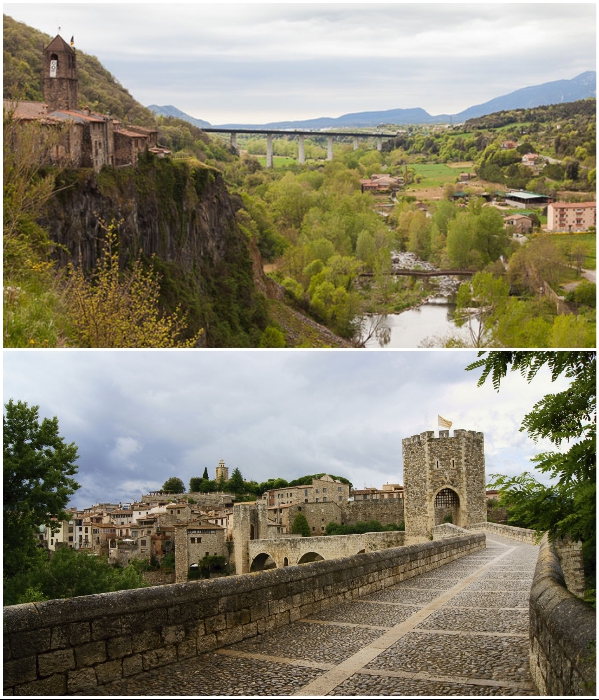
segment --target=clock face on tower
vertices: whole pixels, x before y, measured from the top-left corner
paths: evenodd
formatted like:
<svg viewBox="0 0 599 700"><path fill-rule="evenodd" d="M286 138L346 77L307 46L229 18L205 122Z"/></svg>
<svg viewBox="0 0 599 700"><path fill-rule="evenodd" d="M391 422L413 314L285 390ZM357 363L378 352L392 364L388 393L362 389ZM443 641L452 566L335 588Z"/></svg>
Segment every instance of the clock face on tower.
<svg viewBox="0 0 599 700"><path fill-rule="evenodd" d="M57 74L57 71L58 61L54 59L50 61L50 77L55 78Z"/></svg>

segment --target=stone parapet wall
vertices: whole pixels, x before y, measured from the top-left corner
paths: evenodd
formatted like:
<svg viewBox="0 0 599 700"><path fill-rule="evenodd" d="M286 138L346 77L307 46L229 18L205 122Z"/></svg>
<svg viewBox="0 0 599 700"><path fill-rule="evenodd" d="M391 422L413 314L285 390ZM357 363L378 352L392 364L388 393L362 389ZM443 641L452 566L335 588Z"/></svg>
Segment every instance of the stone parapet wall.
<svg viewBox="0 0 599 700"><path fill-rule="evenodd" d="M471 535L406 547L392 548L339 559L240 576L11 606L4 608L4 695L62 695L80 691L201 654L285 625L321 610L393 585L485 548L485 536L479 532Z"/></svg>
<svg viewBox="0 0 599 700"><path fill-rule="evenodd" d="M147 571L142 573L143 580L153 586L160 585L174 584L175 580L175 572L157 571Z"/></svg>
<svg viewBox="0 0 599 700"><path fill-rule="evenodd" d="M464 528L460 528L449 523L444 523L433 527L433 540L445 539L446 538L469 534L469 531Z"/></svg>
<svg viewBox="0 0 599 700"><path fill-rule="evenodd" d="M561 539L554 542L553 546L557 553L568 590L576 596L583 597L585 592L585 580L582 547L581 542L574 542L569 539Z"/></svg>
<svg viewBox="0 0 599 700"><path fill-rule="evenodd" d="M530 596L530 668L538 695L565 696L595 696L596 662L596 614L594 609L568 591L556 552L545 535L542 541Z"/></svg>
<svg viewBox="0 0 599 700"><path fill-rule="evenodd" d="M464 526L465 529L471 531L484 531L502 536L529 544L538 544L538 536L535 530L517 527L490 522L481 522Z"/></svg>

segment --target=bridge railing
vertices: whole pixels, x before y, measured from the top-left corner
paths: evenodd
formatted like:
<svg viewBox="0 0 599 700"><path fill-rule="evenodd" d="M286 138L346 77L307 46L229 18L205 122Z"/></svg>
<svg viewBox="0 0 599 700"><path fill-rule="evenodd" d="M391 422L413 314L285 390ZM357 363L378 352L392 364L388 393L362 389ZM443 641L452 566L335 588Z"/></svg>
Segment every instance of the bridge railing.
<svg viewBox="0 0 599 700"><path fill-rule="evenodd" d="M538 694L567 697L576 696L596 696L596 613L592 607L571 593L567 588L558 555L546 536L542 539L530 597L530 664L532 677Z"/></svg>

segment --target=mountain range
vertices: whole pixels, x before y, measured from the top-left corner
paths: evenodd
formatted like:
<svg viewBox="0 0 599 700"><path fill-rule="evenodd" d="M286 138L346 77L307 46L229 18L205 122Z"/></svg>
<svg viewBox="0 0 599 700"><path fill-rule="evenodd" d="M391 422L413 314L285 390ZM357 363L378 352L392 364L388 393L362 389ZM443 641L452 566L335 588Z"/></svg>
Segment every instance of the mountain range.
<svg viewBox="0 0 599 700"><path fill-rule="evenodd" d="M559 80L519 89L481 104L470 107L456 114L450 115L445 114L433 116L421 108L395 109L353 113L346 114L336 118L326 117L304 120L272 122L265 124L232 124L212 125L206 121L192 117L171 105L166 106L148 105L149 109L160 115L177 117L191 123L200 128L215 126L222 128L264 128L283 129L294 128L319 129L335 127L374 127L384 124L429 124L462 123L470 119L501 111L569 102L596 97L596 71L587 71L570 80Z"/></svg>

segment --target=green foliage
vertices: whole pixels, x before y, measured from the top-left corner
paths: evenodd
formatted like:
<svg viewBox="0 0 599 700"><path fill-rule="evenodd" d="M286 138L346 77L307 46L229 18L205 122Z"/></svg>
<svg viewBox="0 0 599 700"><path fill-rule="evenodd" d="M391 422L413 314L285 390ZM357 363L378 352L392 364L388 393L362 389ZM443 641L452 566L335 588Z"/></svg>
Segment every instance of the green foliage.
<svg viewBox="0 0 599 700"><path fill-rule="evenodd" d="M34 532L41 525L52 527L58 521L67 517L64 510L72 494L80 487L72 477L77 473L77 448L73 443L67 444L59 434L57 418L39 420L39 406L28 407L27 403L10 399L6 405L3 421L3 468L4 472L3 489L4 498L3 537L4 577L12 577L19 573L26 572L34 558L35 543Z"/></svg>
<svg viewBox="0 0 599 700"><path fill-rule="evenodd" d="M269 325L262 333L260 338L259 347L264 348L282 348L286 347L285 335L277 328Z"/></svg>
<svg viewBox="0 0 599 700"><path fill-rule="evenodd" d="M178 307L173 314L161 312L159 302L161 281L153 269L145 270L140 257L135 260L130 270L122 273L120 267L115 223L107 224L100 222L106 234L103 244L102 256L97 267L88 279L80 267L69 266L69 277L66 292L69 302L69 312L79 347L196 347L203 332L202 328L190 339L183 339L186 318Z"/></svg>
<svg viewBox="0 0 599 700"><path fill-rule="evenodd" d="M203 479L202 477L192 477L190 478L189 487L189 492L192 493L199 492Z"/></svg>
<svg viewBox="0 0 599 700"><path fill-rule="evenodd" d="M185 487L184 483L180 478L176 477L171 477L164 482L161 490L165 492L180 494L185 493Z"/></svg>
<svg viewBox="0 0 599 700"><path fill-rule="evenodd" d="M500 490L501 505L507 505L510 517L538 531L548 531L551 537L568 537L582 541L586 571L594 570L596 555L596 352L572 351L543 352L521 351L496 351L480 354L480 359L468 366L469 370L484 368L478 386L490 376L496 391L508 371L519 371L530 383L542 366L547 366L551 372L553 382L561 375L571 380L567 390L547 395L524 417L521 431L526 431L533 440L546 438L558 448L565 442L570 444L569 450L559 449L538 454L533 460L537 469L554 480L550 486L540 484L528 472L515 478L492 474L493 482L489 485Z"/></svg>
<svg viewBox="0 0 599 700"><path fill-rule="evenodd" d="M294 534L300 534L304 537L309 537L311 533L309 525L307 520L303 513L298 512L293 521L291 531Z"/></svg>
<svg viewBox="0 0 599 700"><path fill-rule="evenodd" d="M570 294L566 296L567 301L572 301L578 304L585 305L592 308L596 308L596 284L583 279Z"/></svg>
<svg viewBox="0 0 599 700"><path fill-rule="evenodd" d="M242 474L237 466L233 471L227 485L227 490L231 490L235 494L242 494L245 490L245 483Z"/></svg>
<svg viewBox="0 0 599 700"><path fill-rule="evenodd" d="M165 571L174 571L175 567L175 552L171 551L164 556L161 563L161 569Z"/></svg>
<svg viewBox="0 0 599 700"><path fill-rule="evenodd" d="M33 565L28 572L5 584L4 604L9 605L40 600L64 598L149 586L143 579L142 574L143 567L135 562L124 568L114 567L108 563L107 558L63 547L59 549L49 558L45 552L33 560ZM22 588L17 587L17 582Z"/></svg>
<svg viewBox="0 0 599 700"><path fill-rule="evenodd" d="M204 557L200 560L198 564L200 569L209 571L213 569L222 569L226 565L227 561L225 556L219 555L209 555Z"/></svg>

